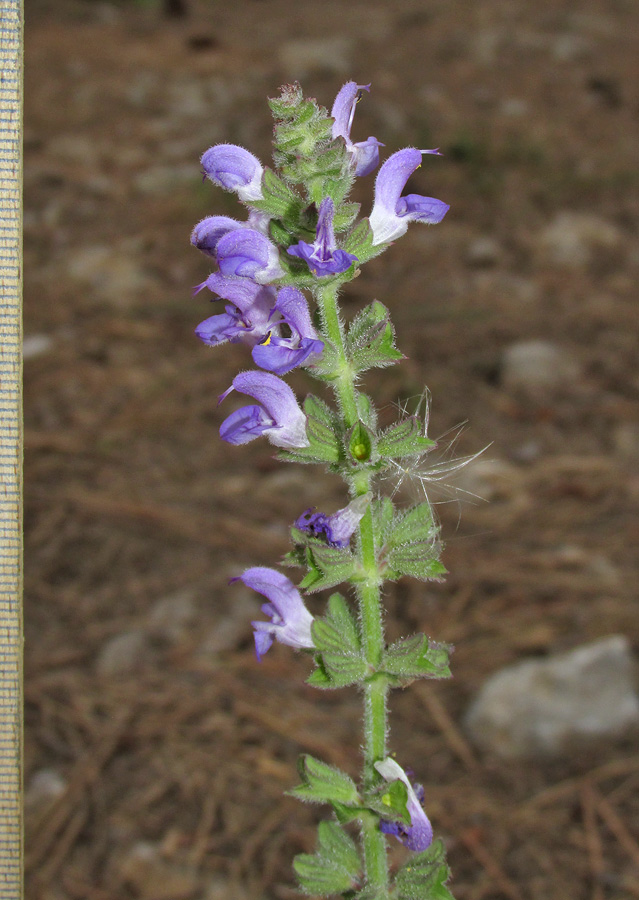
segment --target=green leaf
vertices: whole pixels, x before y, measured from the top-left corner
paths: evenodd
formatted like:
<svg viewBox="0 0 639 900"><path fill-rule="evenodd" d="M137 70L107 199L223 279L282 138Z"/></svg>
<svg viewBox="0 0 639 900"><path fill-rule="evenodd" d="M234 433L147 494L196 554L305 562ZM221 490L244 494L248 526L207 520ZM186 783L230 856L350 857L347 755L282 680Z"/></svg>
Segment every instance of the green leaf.
<svg viewBox="0 0 639 900"><path fill-rule="evenodd" d="M341 655L350 658L361 654L361 639L357 624L344 598L340 594L336 593L329 598L327 615L323 617L315 617L312 627L312 635L315 648L323 655Z"/></svg>
<svg viewBox="0 0 639 900"><path fill-rule="evenodd" d="M447 571L439 559L440 546L437 541L438 528L433 519L430 504L426 501L395 517L388 536L386 548L387 577L395 578L401 575L409 575L422 580L431 580L440 578Z"/></svg>
<svg viewBox="0 0 639 900"><path fill-rule="evenodd" d="M404 357L397 349L394 344L395 336L388 309L379 300L374 302L362 309L352 322L347 332L346 343L347 354L355 371L360 372L373 367L383 367L393 364Z"/></svg>
<svg viewBox="0 0 639 900"><path fill-rule="evenodd" d="M361 867L358 851L353 841L336 822L320 822L318 829L318 845L315 854L301 854L294 858L293 866L302 888L306 893L326 896L347 891L353 888L359 878Z"/></svg>
<svg viewBox="0 0 639 900"><path fill-rule="evenodd" d="M280 451L278 457L297 462L336 464L343 458L343 448L337 419L328 405L312 394L306 397L303 408L307 418L306 427L306 432L310 447Z"/></svg>
<svg viewBox="0 0 639 900"><path fill-rule="evenodd" d="M397 900L455 900L445 884L451 874L446 863L444 846L441 840L437 840L425 851L413 856L401 868L395 877L394 884Z"/></svg>
<svg viewBox="0 0 639 900"><path fill-rule="evenodd" d="M436 556L437 550L432 543L423 542L408 544L389 553L387 560L388 568L387 577L392 579L402 575L410 576L422 581L439 580L447 573L446 568Z"/></svg>
<svg viewBox="0 0 639 900"><path fill-rule="evenodd" d="M396 516L388 541L390 547L395 548L411 542L432 541L437 534L438 528L434 520L430 503L425 501Z"/></svg>
<svg viewBox="0 0 639 900"><path fill-rule="evenodd" d="M378 452L382 458L401 458L421 455L434 446L436 443L423 435L423 426L415 415L395 423L381 433L378 437Z"/></svg>
<svg viewBox="0 0 639 900"><path fill-rule="evenodd" d="M336 593L329 598L327 616L315 618L311 631L315 647L318 652L316 658L317 668L308 679L308 683L321 688L338 688L363 681L369 675L369 668L361 650L361 639L357 624L344 598Z"/></svg>
<svg viewBox="0 0 639 900"><path fill-rule="evenodd" d="M450 653L452 649L450 645L431 643L425 634L417 634L408 638L400 640L387 648L380 669L390 675L396 676L402 679L412 679L418 677L445 678L451 677L448 665Z"/></svg>
<svg viewBox="0 0 639 900"><path fill-rule="evenodd" d="M386 542L391 528L394 516L394 506L390 497L384 496L372 502L372 509L375 537L375 543L377 548L381 548Z"/></svg>
<svg viewBox="0 0 639 900"><path fill-rule="evenodd" d="M310 565L313 572L318 574L319 578L315 577L311 585L306 584L306 577L300 585L305 589L315 592L335 586L343 582L354 580L358 574L358 563L354 555L348 548L338 548L327 545L322 539L307 536L306 542Z"/></svg>
<svg viewBox="0 0 639 900"><path fill-rule="evenodd" d="M281 179L269 168L265 168L262 178L262 200L251 201L251 206L267 213L274 219L283 220L284 228L289 225L295 228L298 224L303 207L302 199Z"/></svg>
<svg viewBox="0 0 639 900"><path fill-rule="evenodd" d="M309 755L304 755L299 759L298 767L303 783L287 793L303 801L320 803L325 802L353 805L359 804L360 800L356 786L352 779L345 773L334 767L326 764Z"/></svg>
<svg viewBox="0 0 639 900"><path fill-rule="evenodd" d="M365 262L369 259L376 255L384 248L377 249L372 245L373 237L373 233L369 223L368 219L362 219L348 235L343 244L343 249L356 256L360 264Z"/></svg>

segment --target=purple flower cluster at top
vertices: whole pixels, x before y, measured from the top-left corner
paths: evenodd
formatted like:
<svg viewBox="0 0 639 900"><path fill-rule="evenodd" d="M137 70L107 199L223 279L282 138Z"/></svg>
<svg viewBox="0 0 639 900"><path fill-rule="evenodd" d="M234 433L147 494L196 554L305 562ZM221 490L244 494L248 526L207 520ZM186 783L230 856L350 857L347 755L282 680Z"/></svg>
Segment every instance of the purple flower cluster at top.
<svg viewBox="0 0 639 900"><path fill-rule="evenodd" d="M263 187L264 168L258 158L244 148L233 144L217 144L206 151L201 159L204 176L221 188L234 192L248 208L248 218L244 222L225 216L209 216L194 226L190 242L213 260L217 268L195 291L207 288L219 299L226 301L224 311L205 319L196 329L197 336L210 347L226 342L248 345L255 364L265 372L241 373L221 399L234 389L253 397L259 404L236 411L221 425L221 436L229 443L240 444L264 434L276 447L301 448L309 445L304 426L304 416L291 389L279 378L296 367L316 364L325 347L313 326L306 298L296 287L276 287L285 274L279 249L270 237L270 215L257 207L264 198ZM410 221L440 222L449 207L442 201L415 194L401 195L409 178L421 163L422 153L437 154L437 150L407 148L390 155L377 174L373 207L369 218L373 246L389 243L406 231ZM335 206L332 196L325 196L318 205L315 242L300 241L287 248L287 254L302 261L317 279L334 277L348 271L359 259L337 245L334 228ZM374 136L357 143L350 138L356 103L369 86L350 81L340 89L332 107L332 138L344 141L355 176L371 174L379 165L379 148L383 146ZM303 521L308 532L320 535L335 546L341 546L340 525L316 512Z"/></svg>

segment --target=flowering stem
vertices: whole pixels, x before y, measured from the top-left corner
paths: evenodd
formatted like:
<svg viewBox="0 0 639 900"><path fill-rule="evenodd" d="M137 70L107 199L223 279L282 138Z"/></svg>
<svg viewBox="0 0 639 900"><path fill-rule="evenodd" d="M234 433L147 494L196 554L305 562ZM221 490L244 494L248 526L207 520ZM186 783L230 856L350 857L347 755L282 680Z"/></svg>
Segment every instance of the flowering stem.
<svg viewBox="0 0 639 900"><path fill-rule="evenodd" d="M359 559L364 578L357 588L364 655L371 670L378 669L385 648L382 617L379 574L375 548L372 511L370 505L359 524ZM325 336L333 345L337 354L336 367L335 393L347 431L359 421L357 405L354 373L346 352L343 328L339 317L336 284L329 284L317 290L317 298L323 321ZM364 685L364 730L365 734L363 780L365 788L371 789L379 779L373 763L386 758L387 704L388 684L383 676L367 681ZM380 899L387 896L389 880L385 838L377 822L366 819L362 823L361 835L368 885ZM370 491L372 478L370 472L362 468L347 479L352 493L356 496L362 496Z"/></svg>

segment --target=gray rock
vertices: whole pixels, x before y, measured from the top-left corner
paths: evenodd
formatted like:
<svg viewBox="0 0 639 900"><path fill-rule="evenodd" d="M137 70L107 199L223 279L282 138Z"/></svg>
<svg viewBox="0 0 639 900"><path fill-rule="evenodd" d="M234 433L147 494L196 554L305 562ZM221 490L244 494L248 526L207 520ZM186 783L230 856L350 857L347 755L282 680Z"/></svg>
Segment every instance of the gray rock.
<svg viewBox="0 0 639 900"><path fill-rule="evenodd" d="M467 713L465 724L472 739L481 748L507 758L520 758L558 755L582 744L619 736L639 726L639 700L635 691L635 671L629 643L624 636L611 636L578 648L566 654L556 655L544 660L527 661L501 670L487 681Z"/></svg>
<svg viewBox="0 0 639 900"><path fill-rule="evenodd" d="M53 340L49 335L43 334L33 334L33 335L24 336L22 350L24 360L31 359L46 353L53 347Z"/></svg>
<svg viewBox="0 0 639 900"><path fill-rule="evenodd" d="M57 770L48 768L38 770L30 779L24 794L24 802L25 810L32 812L40 812L44 808L48 807L59 797L63 794L67 787L67 783Z"/></svg>
<svg viewBox="0 0 639 900"><path fill-rule="evenodd" d="M576 383L580 374L580 368L567 350L551 342L541 340L520 341L511 345L504 351L501 362L501 375L504 386L509 389L550 389Z"/></svg>
<svg viewBox="0 0 639 900"><path fill-rule="evenodd" d="M614 249L621 243L622 237L620 230L614 225L593 214L563 211L542 231L539 240L539 247L545 259L554 264L578 268L587 265L596 253Z"/></svg>

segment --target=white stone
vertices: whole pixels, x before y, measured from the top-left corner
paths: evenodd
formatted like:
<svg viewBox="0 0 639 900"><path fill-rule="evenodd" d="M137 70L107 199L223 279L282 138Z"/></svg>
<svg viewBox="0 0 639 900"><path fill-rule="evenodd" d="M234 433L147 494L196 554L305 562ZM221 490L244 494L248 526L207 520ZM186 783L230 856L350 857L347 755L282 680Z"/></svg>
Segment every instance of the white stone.
<svg viewBox="0 0 639 900"><path fill-rule="evenodd" d="M23 358L25 360L37 357L49 351L53 345L53 340L49 335L42 334L29 335L24 337L22 346Z"/></svg>
<svg viewBox="0 0 639 900"><path fill-rule="evenodd" d="M579 267L588 264L597 251L614 249L620 244L622 237L620 230L613 224L593 214L562 211L542 232L539 239L540 248L548 261L562 266Z"/></svg>
<svg viewBox="0 0 639 900"><path fill-rule="evenodd" d="M24 805L26 810L39 811L53 802L66 791L67 783L63 777L54 769L47 768L36 771L29 781L24 796Z"/></svg>
<svg viewBox="0 0 639 900"><path fill-rule="evenodd" d="M629 644L625 637L616 635L580 647L566 654L556 655L544 660L526 661L501 670L487 680L467 714L465 724L472 739L480 748L504 757L515 758L556 755L569 751L586 743L620 736L632 729L639 728L639 702L635 688L635 668Z"/></svg>
<svg viewBox="0 0 639 900"><path fill-rule="evenodd" d="M501 375L504 386L509 389L547 389L573 384L579 379L580 367L567 350L551 342L540 340L531 340L513 343L504 351L501 362Z"/></svg>

